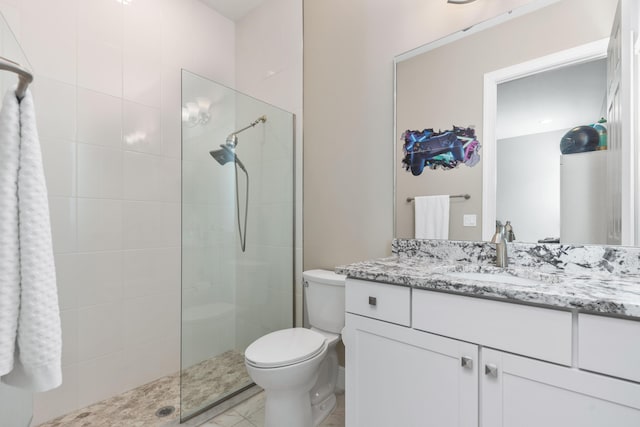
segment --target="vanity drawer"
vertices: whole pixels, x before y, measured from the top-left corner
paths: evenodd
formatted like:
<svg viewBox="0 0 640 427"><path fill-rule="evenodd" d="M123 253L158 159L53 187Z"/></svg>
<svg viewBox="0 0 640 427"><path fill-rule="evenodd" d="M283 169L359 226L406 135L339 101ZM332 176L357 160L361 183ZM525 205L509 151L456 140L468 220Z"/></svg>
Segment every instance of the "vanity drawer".
<svg viewBox="0 0 640 427"><path fill-rule="evenodd" d="M572 359L572 316L570 312L535 307L465 296L414 289L412 297L413 328L530 357L570 366Z"/></svg>
<svg viewBox="0 0 640 427"><path fill-rule="evenodd" d="M351 279L347 279L345 293L345 303L347 312L397 324L406 326L410 326L411 294L411 288L402 286L384 284L361 280Z"/></svg>
<svg viewBox="0 0 640 427"><path fill-rule="evenodd" d="M578 364L579 368L640 382L640 321L606 317L580 313L578 317Z"/></svg>

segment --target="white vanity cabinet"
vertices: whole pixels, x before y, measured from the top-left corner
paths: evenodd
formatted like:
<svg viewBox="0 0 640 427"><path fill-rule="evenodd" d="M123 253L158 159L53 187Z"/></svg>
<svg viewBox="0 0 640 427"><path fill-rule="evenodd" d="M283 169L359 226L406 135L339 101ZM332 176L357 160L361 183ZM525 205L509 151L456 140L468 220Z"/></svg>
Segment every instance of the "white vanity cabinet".
<svg viewBox="0 0 640 427"><path fill-rule="evenodd" d="M425 333L406 327L347 313L346 360L346 377L347 403L346 426L389 427L447 426L469 427L478 425L478 346Z"/></svg>
<svg viewBox="0 0 640 427"><path fill-rule="evenodd" d="M344 334L346 350L346 427L411 427L415 426L460 427L553 427L640 426L640 384L635 377L636 372L623 369L620 355L608 353L617 366L613 370L619 378L612 377L607 364L597 363L587 353L602 331L593 332L593 325L585 329L584 362L597 373L587 371L580 363L578 324L580 314L565 311L349 279L346 286L346 328ZM635 332L640 322L595 316L600 319L628 322L622 330ZM630 358L635 358L640 344L640 335L626 348ZM635 369L640 360L627 364ZM400 315L403 309L408 317Z"/></svg>
<svg viewBox="0 0 640 427"><path fill-rule="evenodd" d="M640 427L640 384L591 373L486 348L481 348L481 375L480 386L481 392L480 425L488 427L614 427Z"/></svg>

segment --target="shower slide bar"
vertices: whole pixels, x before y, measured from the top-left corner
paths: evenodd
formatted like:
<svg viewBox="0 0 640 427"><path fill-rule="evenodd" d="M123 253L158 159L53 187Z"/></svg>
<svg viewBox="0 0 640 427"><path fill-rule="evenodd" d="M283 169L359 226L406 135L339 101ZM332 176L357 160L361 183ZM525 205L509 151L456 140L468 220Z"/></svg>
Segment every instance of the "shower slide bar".
<svg viewBox="0 0 640 427"><path fill-rule="evenodd" d="M468 194L459 194L457 195L451 195L448 197L453 198L463 198L466 200L470 199L471 196ZM408 197L406 200L407 203L409 203L415 200L415 198L413 197Z"/></svg>
<svg viewBox="0 0 640 427"><path fill-rule="evenodd" d="M18 74L19 80L16 90L16 95L20 100L24 97L26 90L29 85L33 80L33 75L25 68L19 64L15 62L0 56L0 70L5 70L13 72Z"/></svg>

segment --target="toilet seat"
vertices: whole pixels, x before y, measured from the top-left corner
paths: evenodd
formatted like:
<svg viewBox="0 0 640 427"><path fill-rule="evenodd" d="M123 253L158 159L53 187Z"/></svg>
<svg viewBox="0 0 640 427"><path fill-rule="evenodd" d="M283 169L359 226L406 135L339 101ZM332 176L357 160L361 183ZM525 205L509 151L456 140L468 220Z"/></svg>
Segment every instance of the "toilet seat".
<svg viewBox="0 0 640 427"><path fill-rule="evenodd" d="M304 328L291 328L273 332L266 335L253 342L245 351L245 359L247 363L255 367L262 368L276 368L296 364L312 358L323 352L326 347L326 339L323 335L311 330Z"/></svg>

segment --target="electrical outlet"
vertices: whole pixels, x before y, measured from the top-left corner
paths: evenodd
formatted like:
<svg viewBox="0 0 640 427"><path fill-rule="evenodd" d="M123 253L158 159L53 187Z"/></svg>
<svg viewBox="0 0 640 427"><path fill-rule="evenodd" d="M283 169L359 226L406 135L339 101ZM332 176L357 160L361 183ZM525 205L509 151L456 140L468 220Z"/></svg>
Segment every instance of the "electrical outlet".
<svg viewBox="0 0 640 427"><path fill-rule="evenodd" d="M476 222L477 216L474 214L465 214L463 217L463 226L466 227L474 227L476 226Z"/></svg>

